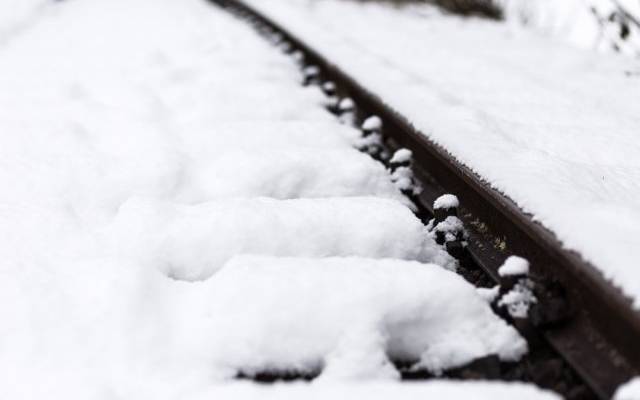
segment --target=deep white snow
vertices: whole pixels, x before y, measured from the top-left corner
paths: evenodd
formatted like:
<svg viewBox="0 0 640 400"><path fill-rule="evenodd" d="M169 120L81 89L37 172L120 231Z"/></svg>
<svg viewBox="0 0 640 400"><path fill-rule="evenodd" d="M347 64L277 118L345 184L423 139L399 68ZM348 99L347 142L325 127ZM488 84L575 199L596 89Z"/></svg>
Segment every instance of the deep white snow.
<svg viewBox="0 0 640 400"><path fill-rule="evenodd" d="M516 256L509 256L503 264L498 270L499 276L525 275L529 274L529 263L526 259Z"/></svg>
<svg viewBox="0 0 640 400"><path fill-rule="evenodd" d="M325 100L318 90L301 88L295 63L267 45L246 26L206 2L197 0L72 0L61 2L24 2L25 9L54 11L20 14L12 7L19 2L0 3L0 15L7 13L29 25L0 42L0 356L0 399L52 399L345 398L373 392L380 396L463 398L470 392L479 397L556 398L529 386L438 382L405 386L392 382L399 375L388 359L406 359L434 372L495 352L504 360L518 359L527 349L521 337L494 314L479 292L452 271L457 263L435 244L424 226L415 218L385 168L350 147L359 143L357 130L339 124L323 107ZM237 372L251 373L263 369L321 369L316 383L266 388L228 382ZM362 379L388 380L367 386L345 383Z"/></svg>
<svg viewBox="0 0 640 400"><path fill-rule="evenodd" d="M418 128L518 204L556 234L566 247L580 253L634 300L634 305L640 309L640 274L635 266L640 249L640 143L637 139L640 128L640 60L619 55L582 50L509 24L447 16L429 6L393 8L378 4L331 0L312 2L301 0L248 0L253 5L284 25L405 116Z"/></svg>
<svg viewBox="0 0 640 400"><path fill-rule="evenodd" d="M371 116L366 119L365 120L362 124L362 128L363 130L374 131L378 130L379 131L382 127L382 121L379 117L375 116Z"/></svg>
<svg viewBox="0 0 640 400"><path fill-rule="evenodd" d="M464 231L464 226L462 222L458 217L454 216L447 216L445 220L437 224L434 228L434 232L443 234L446 242L454 241L458 238L458 234Z"/></svg>
<svg viewBox="0 0 640 400"><path fill-rule="evenodd" d="M56 12L57 1L47 0L2 0L1 6L3 11L0 14L0 46L4 45L14 37L38 23L39 20L46 18Z"/></svg>
<svg viewBox="0 0 640 400"><path fill-rule="evenodd" d="M526 351L526 344L513 328L494 316L486 303L463 278L438 266L402 261L347 258L306 259L245 256L232 259L215 277L197 288L207 294L197 300L206 306L208 316L206 321L196 321L202 336L213 338L213 363L227 368L232 376L239 370L248 375L268 369L311 372L324 367L321 380L345 379L398 378L398 373L388 360L409 362L435 373L460 365L487 354L498 354L502 360L518 360Z"/></svg>
<svg viewBox="0 0 640 400"><path fill-rule="evenodd" d="M526 319L528 316L530 306L538 301L533 291L533 284L531 280L527 279L522 279L508 292L503 295L497 302L498 307L505 307L510 315L514 318Z"/></svg>
<svg viewBox="0 0 640 400"><path fill-rule="evenodd" d="M240 253L314 257L335 256L354 256L403 259L437 263L447 269L455 269L455 261L430 239L425 228L407 207L396 201L373 198L339 198L313 199L300 199L281 201L265 198L207 202L196 205L177 205L172 202L133 198L123 203L111 224L106 229L106 242L112 243L117 252L125 257L159 269L173 278L188 280L200 280L208 278L234 255Z"/></svg>
<svg viewBox="0 0 640 400"><path fill-rule="evenodd" d="M411 161L413 155L411 151L405 148L403 148L398 150L394 153L389 161L392 164L397 164L406 163Z"/></svg>
<svg viewBox="0 0 640 400"><path fill-rule="evenodd" d="M631 380L623 385L620 386L616 392L613 398L615 400L640 400L640 377L636 377Z"/></svg>

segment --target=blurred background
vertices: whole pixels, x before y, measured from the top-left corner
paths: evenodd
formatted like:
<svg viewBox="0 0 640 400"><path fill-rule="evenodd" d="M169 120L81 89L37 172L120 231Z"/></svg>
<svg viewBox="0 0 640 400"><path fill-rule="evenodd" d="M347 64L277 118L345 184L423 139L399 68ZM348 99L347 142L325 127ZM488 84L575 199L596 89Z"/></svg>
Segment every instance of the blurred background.
<svg viewBox="0 0 640 400"><path fill-rule="evenodd" d="M601 50L610 50L636 56L640 55L640 0L354 0L362 2L383 2L401 6L413 3L431 3L449 12L469 16L477 16L508 21L534 28L565 39L582 47L595 47Z"/></svg>

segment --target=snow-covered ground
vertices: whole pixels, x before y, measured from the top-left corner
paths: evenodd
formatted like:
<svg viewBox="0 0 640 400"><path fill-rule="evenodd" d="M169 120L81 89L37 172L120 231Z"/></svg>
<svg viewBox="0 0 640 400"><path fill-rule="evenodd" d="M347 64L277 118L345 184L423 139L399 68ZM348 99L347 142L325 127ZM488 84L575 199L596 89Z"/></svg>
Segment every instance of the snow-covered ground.
<svg viewBox="0 0 640 400"><path fill-rule="evenodd" d="M18 30L0 48L0 399L43 399L335 398L372 397L502 398L555 399L552 395L524 385L436 382L408 385L396 383L399 375L391 361L409 362L434 374L490 354L517 361L528 349L519 334L495 315L482 295L453 271L457 263L440 248L411 210L383 167L352 149L359 132L340 124L321 107L325 100L318 89L302 89L294 62L267 45L246 26L201 0L70 0L45 6L56 10L22 19L30 28ZM321 374L315 383L265 388L230 382L237 374L251 375L265 370ZM369 386L362 379L380 380Z"/></svg>
<svg viewBox="0 0 640 400"><path fill-rule="evenodd" d="M576 250L593 263L640 306L640 274L635 266L640 250L640 141L640 61L620 55L581 50L509 24L446 16L430 6L391 8L378 4L331 0L320 1L294 0L250 0L251 4L279 21L408 118L418 128L507 195L557 235L567 248Z"/></svg>
<svg viewBox="0 0 640 400"><path fill-rule="evenodd" d="M630 381L620 387L616 392L614 396L614 400L636 400L640 399L640 377L635 377Z"/></svg>
<svg viewBox="0 0 640 400"><path fill-rule="evenodd" d="M47 0L0 0L0 6L2 11L0 14L0 46L9 41L15 36L17 36L22 32L37 24L39 20L46 18L56 12L57 1Z"/></svg>

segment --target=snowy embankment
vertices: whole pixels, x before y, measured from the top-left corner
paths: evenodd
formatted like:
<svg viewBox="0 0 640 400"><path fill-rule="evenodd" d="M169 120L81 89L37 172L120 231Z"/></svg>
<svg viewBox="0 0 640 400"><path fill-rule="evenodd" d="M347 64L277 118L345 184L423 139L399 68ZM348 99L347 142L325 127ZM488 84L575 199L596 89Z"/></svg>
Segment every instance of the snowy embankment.
<svg viewBox="0 0 640 400"><path fill-rule="evenodd" d="M635 400L640 399L640 377L636 377L630 381L620 387L616 392L612 400Z"/></svg>
<svg viewBox="0 0 640 400"><path fill-rule="evenodd" d="M249 0L251 4L284 25L405 116L418 128L485 179L494 187L510 197L545 226L554 232L567 248L578 251L640 306L640 274L634 266L640 254L640 169L638 134L640 129L640 65L637 60L614 54L605 55L556 42L516 27L489 21L446 16L431 6L391 8L378 4L364 4L333 0L310 2L303 0Z"/></svg>
<svg viewBox="0 0 640 400"><path fill-rule="evenodd" d="M53 14L57 5L57 1L47 0L3 0L0 4L0 47L12 39L36 24L40 20Z"/></svg>
<svg viewBox="0 0 640 400"><path fill-rule="evenodd" d="M340 124L322 108L321 91L300 87L295 63L270 47L245 26L205 2L161 0L63 1L49 18L39 19L0 49L0 399L284 398L296 396L343 398L371 390L364 386L326 383L348 379L384 379L372 388L381 396L474 396L495 397L556 398L523 385L471 384L456 388L445 382L404 386L394 382L399 374L392 362L409 362L434 374L493 353L506 361L517 360L528 350L523 338L496 316L476 290L452 271L457 263L440 248L410 209L386 169L352 148L359 131ZM267 371L321 374L316 384L268 389L228 382L230 378Z"/></svg>
<svg viewBox="0 0 640 400"><path fill-rule="evenodd" d="M640 0L533 0L496 0L497 4L502 8L506 19L533 28L581 47L608 51L617 51L634 56L640 56Z"/></svg>

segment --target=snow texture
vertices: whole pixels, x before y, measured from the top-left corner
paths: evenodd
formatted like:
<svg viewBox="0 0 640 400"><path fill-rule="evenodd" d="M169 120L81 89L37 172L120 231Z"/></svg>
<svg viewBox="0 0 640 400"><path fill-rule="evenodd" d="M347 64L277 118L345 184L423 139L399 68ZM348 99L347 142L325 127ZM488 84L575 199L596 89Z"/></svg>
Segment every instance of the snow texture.
<svg viewBox="0 0 640 400"><path fill-rule="evenodd" d="M262 150L258 149L248 152L244 149L229 149L214 157L193 161L184 169L191 169L191 180L179 196L186 201L192 202L215 198L266 196L279 199L332 197L341 196L375 196L402 199L398 192L393 186L385 169L381 164L372 162L368 156L348 148L339 150L305 149L291 149L275 150L270 148Z"/></svg>
<svg viewBox="0 0 640 400"><path fill-rule="evenodd" d="M345 98L341 99L338 106L340 111L346 111L353 110L355 106L355 105L354 101L350 98Z"/></svg>
<svg viewBox="0 0 640 400"><path fill-rule="evenodd" d="M506 307L509 314L514 318L527 318L529 309L532 304L537 303L537 299L533 291L533 281L527 278L524 278L519 280L510 291L506 293L498 300L497 305L500 307Z"/></svg>
<svg viewBox="0 0 640 400"><path fill-rule="evenodd" d="M459 201L456 195L449 194L444 194L435 200L433 205L434 209L446 209L455 208L459 207Z"/></svg>
<svg viewBox="0 0 640 400"><path fill-rule="evenodd" d="M459 235L465 238L465 234L463 222L459 218L455 216L447 216L445 220L437 224L434 229L435 232L443 234L446 242L454 241L459 239Z"/></svg>
<svg viewBox="0 0 640 400"><path fill-rule="evenodd" d="M555 233L566 248L577 251L633 300L635 308L640 308L640 270L634 267L640 251L640 149L636 134L640 129L640 66L634 58L583 50L511 24L443 15L428 4L395 9L381 4L327 0L311 4L303 0L247 0L254 6L284 25L408 119L417 128L478 174L491 185L511 198L526 212Z"/></svg>
<svg viewBox="0 0 640 400"><path fill-rule="evenodd" d="M534 285L533 281L527 277L529 270L529 262L523 258L515 256L510 256L498 270L498 274L502 277L516 276L521 276L514 286L498 300L497 305L500 307L505 307L511 316L515 318L526 318L528 315L528 311L531 304L537 303L537 299L533 291Z"/></svg>
<svg viewBox="0 0 640 400"><path fill-rule="evenodd" d="M362 129L366 131L380 131L382 128L382 121L379 117L375 116L371 116L366 119L365 120L362 125Z"/></svg>
<svg viewBox="0 0 640 400"><path fill-rule="evenodd" d="M215 347L213 359L215 364L225 366L233 376L239 370L248 375L265 370L276 370L310 372L323 367L322 380L353 378L397 378L398 374L388 360L413 363L434 373L458 366L488 354L498 354L502 360L518 360L526 351L527 345L514 329L493 314L489 306L463 278L438 266L402 261L347 258L306 259L245 256L232 259L213 279L203 284L208 297L202 300L209 310L203 334L211 337Z"/></svg>
<svg viewBox="0 0 640 400"><path fill-rule="evenodd" d="M404 192L410 192L416 195L420 193L421 189L417 186L415 182L413 173L410 167L401 166L396 168L391 175L391 179L394 183L398 189Z"/></svg>
<svg viewBox="0 0 640 400"><path fill-rule="evenodd" d="M491 288L485 288L481 287L476 289L477 292L479 296L489 303L492 303L496 299L499 294L500 286L495 286Z"/></svg>
<svg viewBox="0 0 640 400"><path fill-rule="evenodd" d="M624 384L619 387L614 395L613 400L640 400L640 377L635 377L628 382Z"/></svg>
<svg viewBox="0 0 640 400"><path fill-rule="evenodd" d="M499 276L527 275L529 272L529 263L526 259L516 256L509 256L503 264L498 270Z"/></svg>
<svg viewBox="0 0 640 400"><path fill-rule="evenodd" d="M112 224L104 231L108 241L125 257L159 269L172 278L191 281L207 279L234 255L242 253L313 257L334 256L365 256L377 258L394 258L436 263L450 269L455 269L457 263L430 239L425 228L409 209L396 201L374 198L338 198L323 199L298 199L283 201L264 198L207 202L194 205L177 205L170 202L136 198L127 201L119 209Z"/></svg>
<svg viewBox="0 0 640 400"><path fill-rule="evenodd" d="M392 164L399 164L406 163L410 162L412 158L412 154L411 150L404 148L403 148L396 151L391 158L389 162Z"/></svg>
<svg viewBox="0 0 640 400"><path fill-rule="evenodd" d="M383 166L353 150L361 132L338 123L322 106L324 99L319 90L300 88L295 61L279 53L233 17L200 0L86 0L46 3L45 14L22 14L29 29L17 30L0 46L0 399L153 399L326 397L339 398L371 390L335 381L371 379L394 381L399 375L389 360L407 359L435 372L493 352L505 359L518 359L526 350L524 339L492 313L489 306L468 283L450 271L457 263L433 241L422 223L412 214ZM238 371L250 372L263 368L320 369L323 373L316 384L267 389L227 382ZM377 383L385 396L430 392L439 398L464 392L446 381L414 386ZM504 395L548 399L553 396L523 385L465 385L478 396ZM13 14L12 3L0 3L0 15Z"/></svg>
<svg viewBox="0 0 640 400"><path fill-rule="evenodd" d="M303 71L303 75L306 77L314 77L318 75L319 75L320 71L319 67L315 66L306 66Z"/></svg>
<svg viewBox="0 0 640 400"><path fill-rule="evenodd" d="M333 93L336 91L336 87L335 83L331 82L327 82L323 83L322 87L324 91L329 93Z"/></svg>

